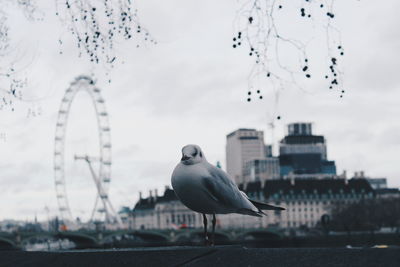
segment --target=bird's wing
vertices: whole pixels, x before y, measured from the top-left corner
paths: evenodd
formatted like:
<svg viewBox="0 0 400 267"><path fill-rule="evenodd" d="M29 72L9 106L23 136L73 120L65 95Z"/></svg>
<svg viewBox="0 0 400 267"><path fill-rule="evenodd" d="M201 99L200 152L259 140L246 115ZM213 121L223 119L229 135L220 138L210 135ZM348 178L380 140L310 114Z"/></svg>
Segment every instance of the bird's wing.
<svg viewBox="0 0 400 267"><path fill-rule="evenodd" d="M202 182L206 189L209 194L217 201L228 208L240 210L243 209L247 209L258 213L258 210L247 198L243 196L241 192L233 181L228 177L226 173L219 169L211 165L207 167L209 175L202 178Z"/></svg>

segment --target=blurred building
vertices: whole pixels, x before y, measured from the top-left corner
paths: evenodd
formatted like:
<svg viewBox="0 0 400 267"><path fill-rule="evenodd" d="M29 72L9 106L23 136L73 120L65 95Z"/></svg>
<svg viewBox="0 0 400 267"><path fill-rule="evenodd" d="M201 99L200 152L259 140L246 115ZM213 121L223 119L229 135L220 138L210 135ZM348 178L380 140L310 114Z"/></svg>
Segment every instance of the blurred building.
<svg viewBox="0 0 400 267"><path fill-rule="evenodd" d="M290 123L288 127L287 135L281 141L279 147L279 157L273 157L271 145L264 145L264 132L253 129L247 129L241 128L227 135L226 156L227 171L237 184L257 181L264 182L267 180L291 178L301 178L305 179L314 178L337 178L335 162L327 160L327 148L324 136L312 134L312 123Z"/></svg>
<svg viewBox="0 0 400 267"><path fill-rule="evenodd" d="M385 178L372 178L367 176L364 171L356 171L358 172L354 172L353 179L366 179L371 186L375 191L376 197L381 199L400 198L400 190L397 188L388 188L387 185L387 179Z"/></svg>
<svg viewBox="0 0 400 267"><path fill-rule="evenodd" d="M269 219L264 219L263 227L272 226L285 228L314 227L320 224L322 216L331 216L331 212L335 205L342 205L357 202L363 199L369 199L374 198L374 191L365 179L311 179L296 179L276 180L266 181L264 186L257 182L248 184L244 190L250 198L285 207L287 210L280 212L267 212Z"/></svg>
<svg viewBox="0 0 400 267"><path fill-rule="evenodd" d="M316 226L320 223L322 216L330 216L333 207L337 204L341 205L375 197L374 191L366 179L289 179L281 180L266 180L264 184L259 181L240 185L239 188L245 192L252 199L261 201L285 207L286 211L265 211L269 216L257 217L237 214L217 215L217 228L248 228L271 227L292 228L307 227L311 228ZM176 197L172 189L167 188L162 196L151 195L146 198L140 197L131 214L131 224L134 229L164 229L189 228L203 228L202 215L194 212L185 207Z"/></svg>
<svg viewBox="0 0 400 267"><path fill-rule="evenodd" d="M227 173L233 178L236 183L240 183L247 182L244 176L246 163L251 160L265 158L268 153L270 153L264 143L264 136L262 131L258 131L254 129L249 129L241 128L227 135L226 154L226 161Z"/></svg>
<svg viewBox="0 0 400 267"><path fill-rule="evenodd" d="M288 125L288 134L281 140L279 148L280 175L284 178L290 177L303 178L324 178L336 176L336 169L335 162L327 160L327 148L324 136L312 134L312 123L292 123Z"/></svg>
<svg viewBox="0 0 400 267"><path fill-rule="evenodd" d="M354 172L353 177L351 177L356 179L359 178L366 179L370 184L373 189L383 189L387 188L387 179L385 178L372 178L367 176L364 171L356 171L358 172Z"/></svg>
<svg viewBox="0 0 400 267"><path fill-rule="evenodd" d="M387 179L385 178L366 178L367 180L370 184L373 189L383 189L387 188Z"/></svg>
<svg viewBox="0 0 400 267"><path fill-rule="evenodd" d="M244 176L243 181L247 183L257 181L263 182L267 180L275 179L279 179L280 177L279 159L276 157L267 157L263 158L253 159L245 163L243 176Z"/></svg>
<svg viewBox="0 0 400 267"><path fill-rule="evenodd" d="M142 198L141 193L138 201L132 211L129 224L131 229L166 229L189 228L198 228L202 227L203 223L202 215L194 212L185 207L178 199L172 189L166 187L164 193L161 197L151 193L148 198Z"/></svg>
<svg viewBox="0 0 400 267"><path fill-rule="evenodd" d="M383 188L379 189L375 189L377 198L386 199L400 198L400 190L397 188Z"/></svg>
<svg viewBox="0 0 400 267"><path fill-rule="evenodd" d="M21 227L27 223L23 221L14 220L10 219L8 219L0 221L0 232L12 232L17 230Z"/></svg>

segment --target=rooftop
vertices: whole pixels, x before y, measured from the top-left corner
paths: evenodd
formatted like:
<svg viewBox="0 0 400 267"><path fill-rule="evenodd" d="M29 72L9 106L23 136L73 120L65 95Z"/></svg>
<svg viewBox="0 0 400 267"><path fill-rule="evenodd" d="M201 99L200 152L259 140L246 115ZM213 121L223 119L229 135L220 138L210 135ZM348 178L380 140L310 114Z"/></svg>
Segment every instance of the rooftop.
<svg viewBox="0 0 400 267"><path fill-rule="evenodd" d="M227 137L229 137L233 136L236 132L243 131L249 131L253 132L257 131L256 129L252 128L240 128L228 134Z"/></svg>
<svg viewBox="0 0 400 267"><path fill-rule="evenodd" d="M274 180L266 181L264 188L261 189L261 182L252 182L247 185L245 192L248 193L263 191L265 197L268 198L275 194L283 195L316 194L335 194L344 193L346 194L355 192L356 193L369 193L374 191L366 179L352 179L348 180L342 179L296 179L292 180L288 179ZM239 188L243 188L242 184Z"/></svg>

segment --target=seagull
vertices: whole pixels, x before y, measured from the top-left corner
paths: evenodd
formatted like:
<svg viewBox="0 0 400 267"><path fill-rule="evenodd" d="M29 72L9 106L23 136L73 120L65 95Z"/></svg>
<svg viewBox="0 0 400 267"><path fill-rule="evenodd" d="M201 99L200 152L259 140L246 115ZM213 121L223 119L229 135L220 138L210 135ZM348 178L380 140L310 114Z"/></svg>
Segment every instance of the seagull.
<svg viewBox="0 0 400 267"><path fill-rule="evenodd" d="M175 193L179 200L188 208L203 215L204 232L206 245L214 245L214 237L216 221L216 214L224 214L235 213L260 217L266 214L261 210L284 210L284 208L275 206L249 199L249 198L244 192L240 190L227 173L221 169L214 166L207 161L201 149L198 145L189 144L182 148L182 156L181 160L175 168L172 174L171 183ZM210 243L207 234L207 219L206 214L212 215L212 239Z"/></svg>

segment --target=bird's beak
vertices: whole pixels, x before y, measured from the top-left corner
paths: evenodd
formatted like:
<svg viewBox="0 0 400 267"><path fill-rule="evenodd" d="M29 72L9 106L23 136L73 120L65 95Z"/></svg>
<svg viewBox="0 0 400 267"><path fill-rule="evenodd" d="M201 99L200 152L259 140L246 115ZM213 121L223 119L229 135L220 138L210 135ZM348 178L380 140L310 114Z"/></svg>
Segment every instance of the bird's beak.
<svg viewBox="0 0 400 267"><path fill-rule="evenodd" d="M181 161L185 161L191 158L186 155L183 155L181 159Z"/></svg>

